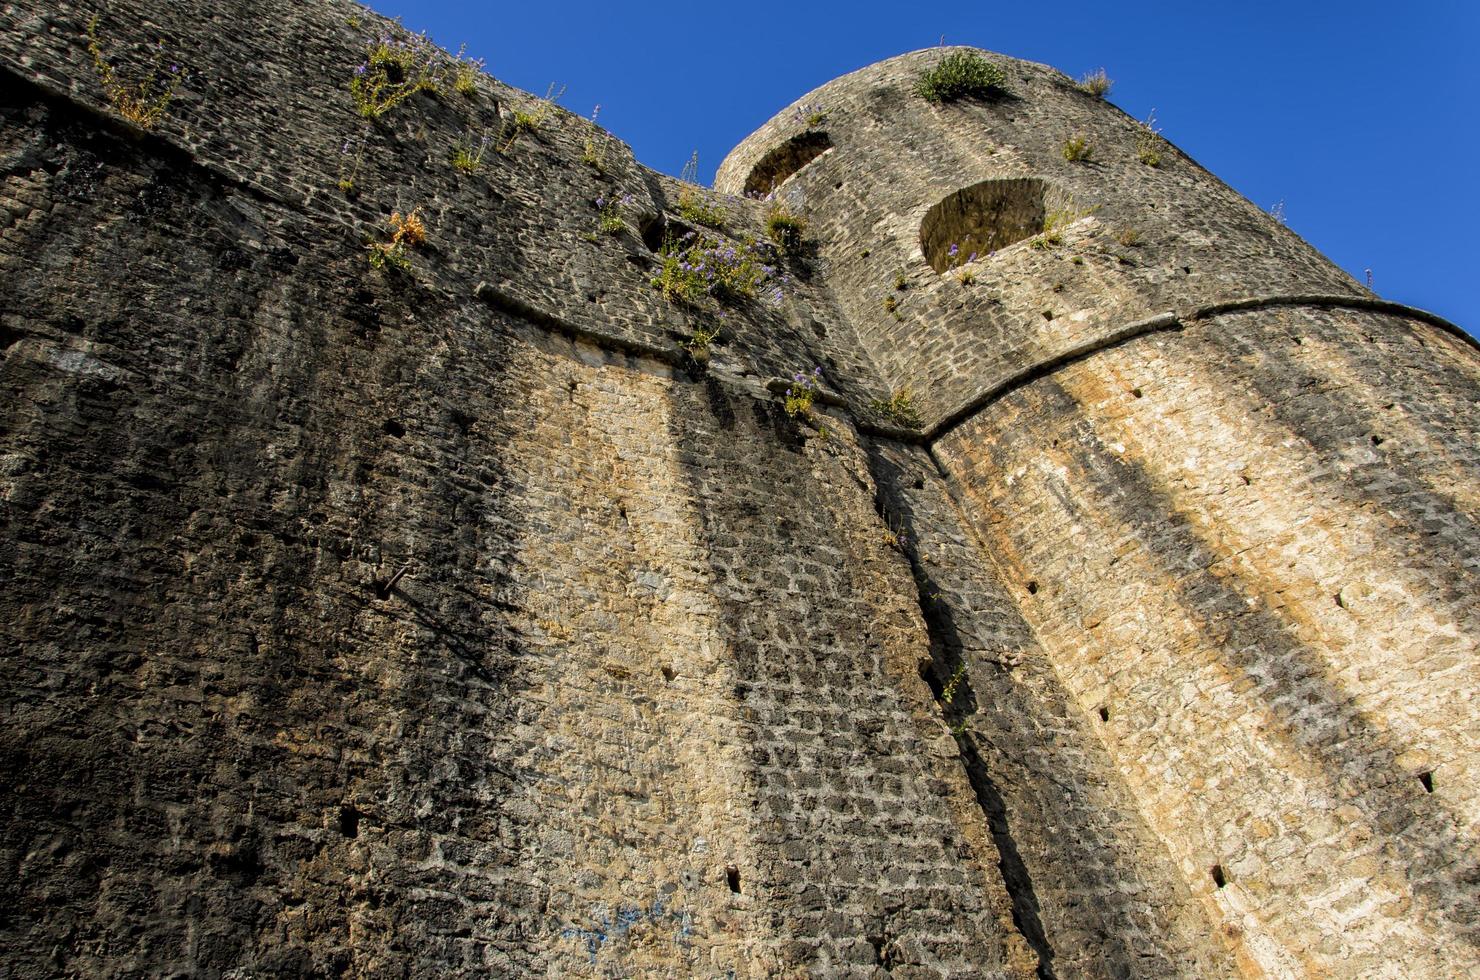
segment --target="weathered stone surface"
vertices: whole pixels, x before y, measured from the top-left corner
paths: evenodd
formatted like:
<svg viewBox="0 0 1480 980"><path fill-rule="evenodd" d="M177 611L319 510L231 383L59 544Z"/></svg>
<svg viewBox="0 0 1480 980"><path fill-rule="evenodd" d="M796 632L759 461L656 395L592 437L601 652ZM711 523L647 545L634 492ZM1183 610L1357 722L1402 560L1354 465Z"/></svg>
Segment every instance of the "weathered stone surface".
<svg viewBox="0 0 1480 980"><path fill-rule="evenodd" d="M1479 968L1475 909L1478 363L1474 346L1419 312L1382 306L1296 238L1170 147L1158 169L1137 161L1135 124L1045 67L1010 61L1004 97L930 107L911 88L938 52L908 54L838 80L804 98L824 120L782 112L721 167L719 191L772 188L809 222L783 301L692 312L668 303L651 284L664 231L682 231L681 184L638 166L624 146L560 109L467 175L447 164L459 136L497 133L535 98L482 77L473 93L419 93L372 124L357 117L346 83L384 21L349 3L112 3L98 27L119 70L139 71L158 36L187 79L153 133L122 123L104 98L84 40L91 8L25 2L0 7L0 515L0 645L6 674L0 857L0 973L40 976L1453 976ZM417 207L430 231L406 273L372 271L364 251L391 211ZM809 419L788 418L773 379L819 364L825 385ZM767 203L712 193L734 241L763 234ZM1041 249L1022 236L1040 214L1072 203L1086 214ZM924 436L868 407L906 385L917 393ZM1000 245L961 272L940 251L952 233ZM594 200L626 196L623 233L601 234ZM702 366L679 347L701 326L721 333ZM1065 162L1058 147L1072 133L1096 147L1094 164Z"/></svg>

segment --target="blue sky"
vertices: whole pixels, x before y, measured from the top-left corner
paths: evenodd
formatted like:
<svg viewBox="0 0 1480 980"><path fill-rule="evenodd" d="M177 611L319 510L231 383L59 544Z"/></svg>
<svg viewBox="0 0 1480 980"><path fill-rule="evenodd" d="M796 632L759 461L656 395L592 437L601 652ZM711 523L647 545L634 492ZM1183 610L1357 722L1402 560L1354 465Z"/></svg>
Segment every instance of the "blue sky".
<svg viewBox="0 0 1480 980"><path fill-rule="evenodd" d="M896 0L772 5L452 2L448 0L375 0L370 6L454 50L464 42L496 78L542 95L551 81L567 86L561 105L585 116L600 103L600 121L652 168L676 175L696 149L705 183L727 151L777 111L820 83L888 56L940 43L969 44L1054 66L1076 77L1103 66L1115 83L1109 99L1139 119L1154 109L1166 137L1266 210L1282 200L1288 225L1360 280L1369 267L1380 296L1435 311L1474 332L1480 331L1480 299L1475 288L1480 209L1472 182L1480 172L1480 116L1474 91L1480 72L1480 3L1476 0L1221 2L961 2L910 10Z"/></svg>

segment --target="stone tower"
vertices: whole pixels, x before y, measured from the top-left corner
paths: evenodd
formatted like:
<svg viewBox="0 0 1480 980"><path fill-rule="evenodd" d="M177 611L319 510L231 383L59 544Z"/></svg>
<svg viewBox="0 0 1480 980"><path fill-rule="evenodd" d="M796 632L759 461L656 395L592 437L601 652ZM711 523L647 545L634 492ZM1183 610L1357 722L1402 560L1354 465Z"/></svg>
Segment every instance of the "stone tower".
<svg viewBox="0 0 1480 980"><path fill-rule="evenodd" d="M1050 68L984 54L1006 77L991 96L931 104L916 80L955 48L906 54L829 83L790 106L730 154L711 193L649 171L599 128L462 66L352 3L124 0L96 9L23 0L0 18L0 647L6 669L0 973L40 976L1458 976L1478 969L1475 758L1480 362L1472 339L1435 316L1379 300L1174 148ZM656 286L685 240L766 259L765 295L671 300ZM161 56L183 67L157 118L123 109ZM778 212L805 221L801 244L778 258L752 250ZM810 411L782 410L789 377L822 368ZM416 55L366 97L379 47Z"/></svg>

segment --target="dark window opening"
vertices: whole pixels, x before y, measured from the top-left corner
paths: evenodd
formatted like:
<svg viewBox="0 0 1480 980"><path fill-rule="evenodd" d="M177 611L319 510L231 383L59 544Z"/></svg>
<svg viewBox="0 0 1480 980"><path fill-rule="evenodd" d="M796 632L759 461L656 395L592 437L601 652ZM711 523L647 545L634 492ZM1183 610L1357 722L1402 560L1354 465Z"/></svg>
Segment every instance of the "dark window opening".
<svg viewBox="0 0 1480 980"><path fill-rule="evenodd" d="M972 254L984 259L989 253L1042 232L1046 216L1044 183L1035 177L984 181L958 191L942 200L928 211L921 225L921 245L925 258L936 272L944 272L969 260Z"/></svg>
<svg viewBox="0 0 1480 980"><path fill-rule="evenodd" d="M1226 885L1226 878L1221 865L1214 865L1211 870L1211 874L1214 882L1217 888L1222 890Z"/></svg>
<svg viewBox="0 0 1480 980"><path fill-rule="evenodd" d="M672 244L677 247L691 233L695 230L680 222L671 220L660 213L641 226L640 234L646 248L653 253L661 252L666 245Z"/></svg>
<svg viewBox="0 0 1480 980"><path fill-rule="evenodd" d="M833 146L832 141L826 132L810 131L795 136L766 153L753 168L747 178L744 187L744 194L763 196L769 194Z"/></svg>
<svg viewBox="0 0 1480 980"><path fill-rule="evenodd" d="M1098 714L1102 722L1109 722L1110 714L1108 707L1102 706L1098 708Z"/></svg>
<svg viewBox="0 0 1480 980"><path fill-rule="evenodd" d="M1428 772L1419 773L1418 778L1426 793L1433 793L1433 772Z"/></svg>
<svg viewBox="0 0 1480 980"><path fill-rule="evenodd" d="M727 883L730 891L737 894L741 892L740 875L738 867L733 864L729 864L725 870Z"/></svg>

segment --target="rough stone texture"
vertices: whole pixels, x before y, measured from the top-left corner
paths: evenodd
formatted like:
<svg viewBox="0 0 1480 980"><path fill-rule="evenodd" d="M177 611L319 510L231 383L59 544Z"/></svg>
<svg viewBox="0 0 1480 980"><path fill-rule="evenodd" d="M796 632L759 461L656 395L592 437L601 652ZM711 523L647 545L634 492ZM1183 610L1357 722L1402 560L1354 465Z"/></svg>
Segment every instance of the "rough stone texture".
<svg viewBox="0 0 1480 980"><path fill-rule="evenodd" d="M1155 170L1136 161L1134 123L1045 67L1009 61L1003 98L930 107L911 88L938 52L908 54L830 83L803 100L824 107L828 149L788 110L741 145L720 170L720 192L770 182L810 223L784 302L696 312L667 304L649 282L684 186L638 166L621 144L561 110L469 176L446 163L460 134L493 132L534 98L483 77L472 95L420 93L373 125L356 117L345 83L383 21L351 3L126 2L109 6L99 31L123 71L161 34L188 78L155 133L120 122L103 99L83 38L92 8L26 2L0 5L0 516L0 647L6 678L0 853L0 972L7 976L1452 976L1479 969L1476 897L1477 357L1473 346L1420 312L1384 308L1300 241L1171 148ZM1094 208L1049 249L1018 241L971 265L972 285L926 263L921 222L940 202L986 179L1045 189L1044 206ZM393 209L424 208L431 234L407 275L371 271L363 247ZM821 364L825 388L809 419L787 417L774 378ZM928 439L889 423L868 405L907 385L918 394ZM714 193L735 240L762 233L768 204ZM597 235L597 196L625 195L627 232ZM700 325L722 333L704 365L678 348ZM1095 164L1064 162L1057 146L1075 132L1096 147ZM1283 300L1199 317L1193 312L1249 295ZM588 139L606 148L602 170L581 161Z"/></svg>
<svg viewBox="0 0 1480 980"><path fill-rule="evenodd" d="M1221 316L1174 335L1151 335L1088 358L1011 393L936 446L944 469L958 477L966 505L1072 697L1086 715L1104 708L1103 742L1192 885L1267 973L1439 976L1476 967L1476 674L1473 660L1480 608L1471 578L1478 566L1475 483L1455 476L1480 464L1474 351L1456 338L1378 314L1281 309ZM1210 871L1217 864L1228 884L1218 889Z"/></svg>

